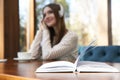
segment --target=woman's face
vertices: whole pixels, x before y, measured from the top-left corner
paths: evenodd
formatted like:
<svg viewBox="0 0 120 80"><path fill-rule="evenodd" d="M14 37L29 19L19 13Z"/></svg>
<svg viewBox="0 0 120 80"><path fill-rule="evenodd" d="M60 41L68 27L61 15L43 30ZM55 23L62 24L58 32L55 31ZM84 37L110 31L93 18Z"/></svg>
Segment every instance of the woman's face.
<svg viewBox="0 0 120 80"><path fill-rule="evenodd" d="M56 25L56 19L54 14L51 8L47 7L45 7L43 11L43 13L44 19L43 19L46 25L50 27L52 26L52 27Z"/></svg>

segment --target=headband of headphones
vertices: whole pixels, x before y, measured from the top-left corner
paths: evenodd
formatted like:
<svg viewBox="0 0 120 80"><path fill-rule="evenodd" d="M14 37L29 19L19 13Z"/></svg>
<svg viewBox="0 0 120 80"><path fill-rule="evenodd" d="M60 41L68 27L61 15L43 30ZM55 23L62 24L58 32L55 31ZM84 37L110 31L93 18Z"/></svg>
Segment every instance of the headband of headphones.
<svg viewBox="0 0 120 80"><path fill-rule="evenodd" d="M61 17L63 17L64 13L64 9L62 5L61 4L57 4L60 6L59 15Z"/></svg>

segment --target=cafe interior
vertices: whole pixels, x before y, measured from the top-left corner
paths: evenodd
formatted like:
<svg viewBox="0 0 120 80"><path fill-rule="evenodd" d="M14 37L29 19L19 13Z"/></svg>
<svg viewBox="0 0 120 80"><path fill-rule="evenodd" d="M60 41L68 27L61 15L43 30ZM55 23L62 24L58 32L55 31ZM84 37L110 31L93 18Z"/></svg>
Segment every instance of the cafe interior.
<svg viewBox="0 0 120 80"><path fill-rule="evenodd" d="M120 73L100 73L91 72L75 73L35 73L36 68L45 63L50 62L48 61L34 60L24 61L14 60L17 56L18 51L19 52L25 52L29 49L32 42L39 27L39 23L42 18L42 9L46 4L53 3L59 3L63 5L64 9L64 15L66 27L70 30L71 30L77 33L78 37L78 55L80 55L83 48L87 47L92 40L96 39L96 45L90 46L92 47L90 48L95 47L85 54L80 60L83 61L94 61L107 63L115 67L119 70L120 70L120 36L120 9L119 11L120 5L120 1L118 0L0 0L0 80L120 80Z"/></svg>

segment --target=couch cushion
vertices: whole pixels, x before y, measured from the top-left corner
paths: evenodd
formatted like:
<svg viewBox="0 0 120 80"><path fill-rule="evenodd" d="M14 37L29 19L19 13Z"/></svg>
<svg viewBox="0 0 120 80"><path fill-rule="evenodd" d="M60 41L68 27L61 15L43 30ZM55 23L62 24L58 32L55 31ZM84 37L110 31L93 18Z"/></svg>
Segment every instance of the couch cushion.
<svg viewBox="0 0 120 80"><path fill-rule="evenodd" d="M120 62L120 46L97 46L97 47L89 51L83 56L81 60L88 61L96 61L109 62ZM79 47L79 52L80 52L83 47Z"/></svg>

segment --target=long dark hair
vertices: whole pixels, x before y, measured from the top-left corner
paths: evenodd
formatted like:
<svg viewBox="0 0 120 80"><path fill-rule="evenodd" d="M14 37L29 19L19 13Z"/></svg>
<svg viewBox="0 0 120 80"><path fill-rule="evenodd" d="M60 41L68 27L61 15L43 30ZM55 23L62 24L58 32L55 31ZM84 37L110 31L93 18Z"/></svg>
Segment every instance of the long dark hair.
<svg viewBox="0 0 120 80"><path fill-rule="evenodd" d="M65 35L66 31L67 31L64 20L64 16L60 17L62 16L59 15L60 5L55 3L51 3L47 5L43 8L43 11L45 7L47 7L51 8L55 16L56 20L56 25L58 26L54 26L57 28L57 31L54 31L53 27L48 27L48 28L50 32L50 37L52 46L59 43L64 35ZM53 42L54 38L53 40L54 36L57 36L57 38L55 38L55 42ZM44 17L43 16L43 18L44 18ZM55 33L56 32L58 33Z"/></svg>

